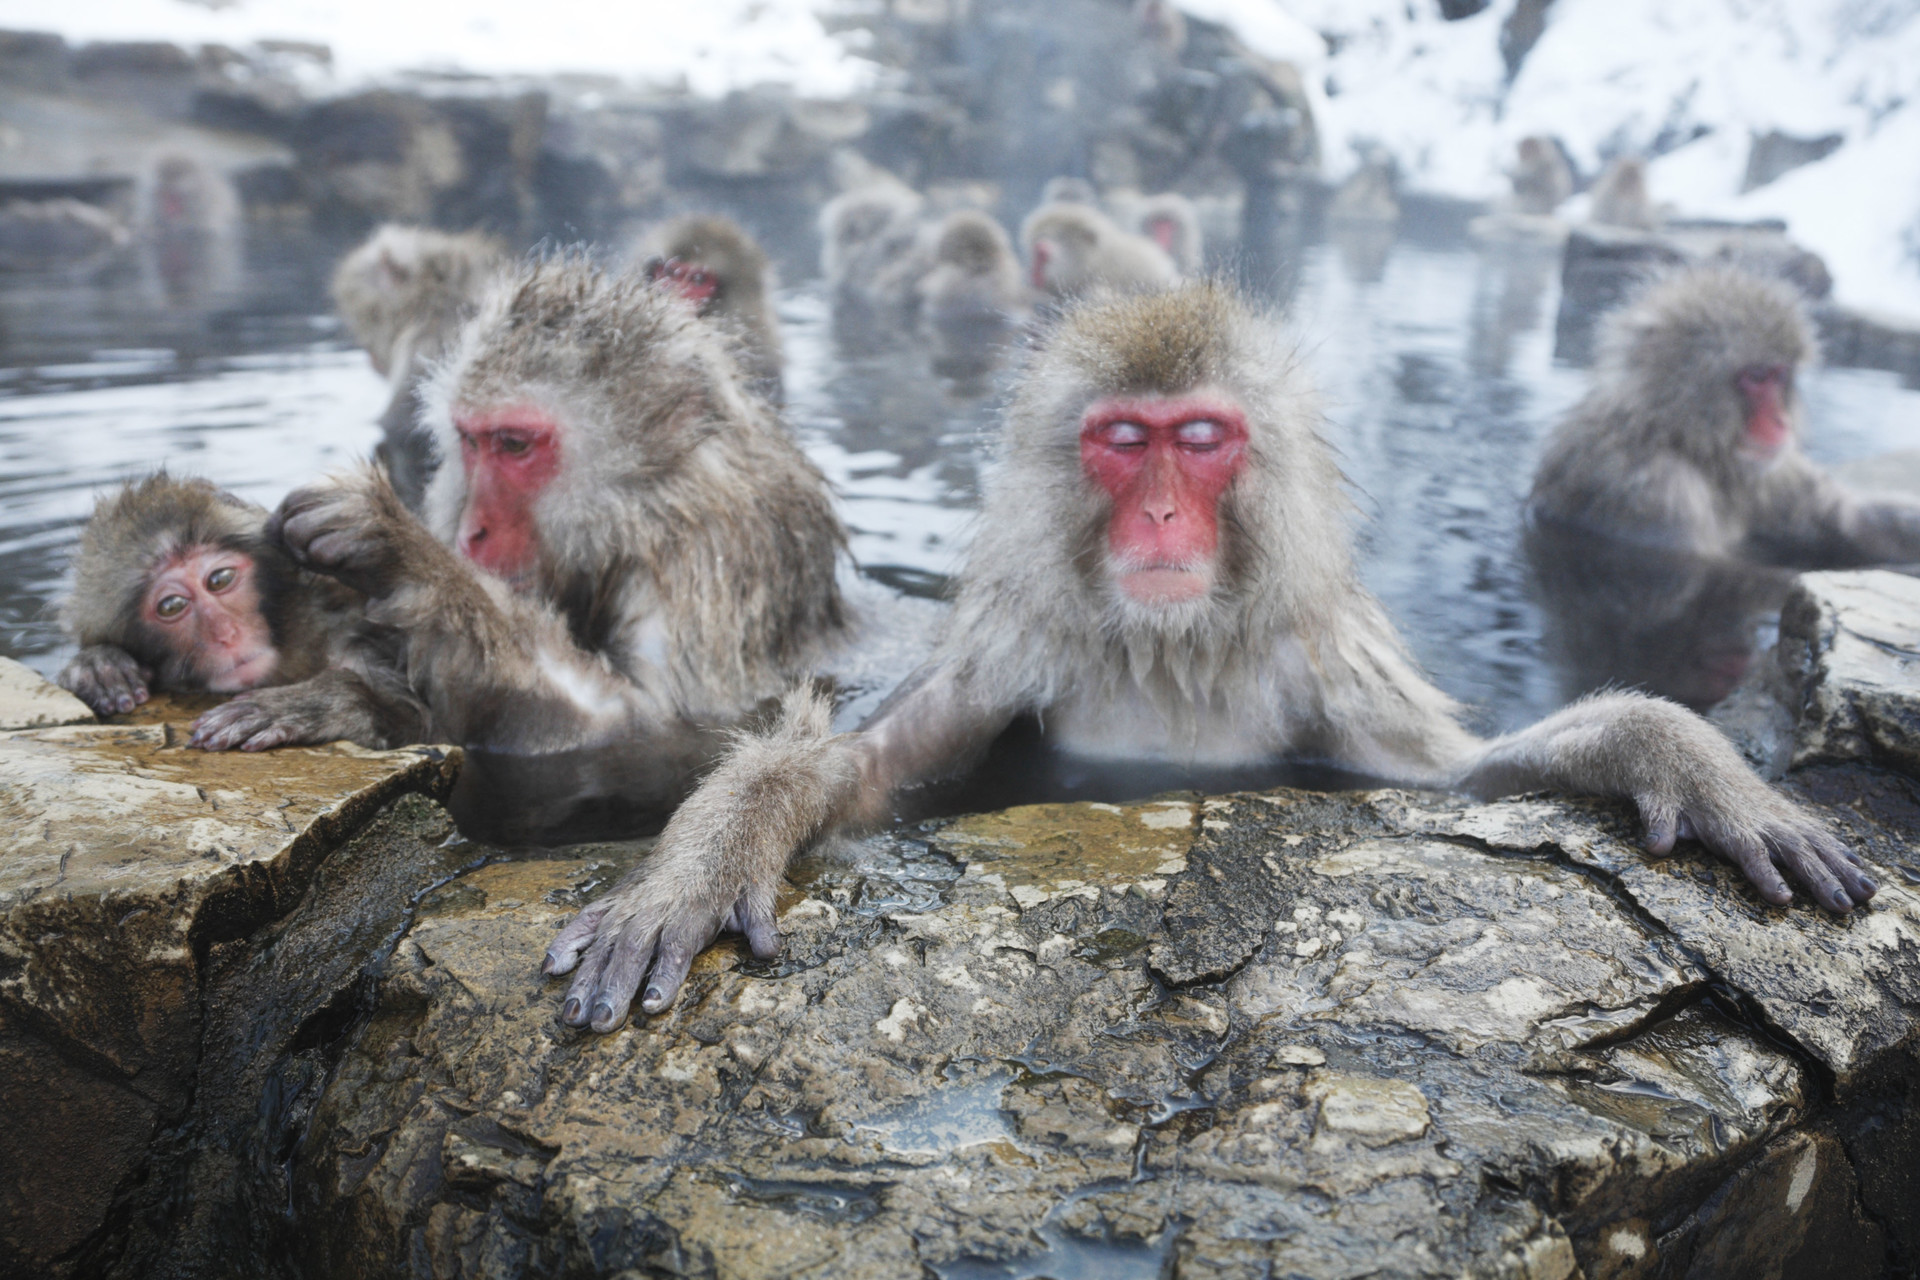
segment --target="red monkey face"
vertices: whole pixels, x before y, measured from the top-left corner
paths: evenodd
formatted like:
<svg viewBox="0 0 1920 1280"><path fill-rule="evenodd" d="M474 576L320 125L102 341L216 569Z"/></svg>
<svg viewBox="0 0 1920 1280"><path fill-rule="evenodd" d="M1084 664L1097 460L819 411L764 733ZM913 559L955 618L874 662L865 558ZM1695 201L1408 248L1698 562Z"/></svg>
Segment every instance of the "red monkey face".
<svg viewBox="0 0 1920 1280"><path fill-rule="evenodd" d="M1170 254L1174 253L1179 233L1179 225L1173 218L1165 216L1157 216L1148 220L1145 228L1150 238L1163 250Z"/></svg>
<svg viewBox="0 0 1920 1280"><path fill-rule="evenodd" d="M248 554L217 547L196 546L174 553L150 579L141 616L156 639L177 655L208 691L224 693L257 688L274 674L279 659L261 606L256 565Z"/></svg>
<svg viewBox="0 0 1920 1280"><path fill-rule="evenodd" d="M719 279L714 273L695 263L690 263L677 258L654 259L648 266L648 277L689 301L697 311L703 311L712 300L719 287Z"/></svg>
<svg viewBox="0 0 1920 1280"><path fill-rule="evenodd" d="M1788 411L1788 402L1793 390L1793 370L1784 364L1750 366L1736 374L1735 383L1745 405L1745 423L1740 448L1748 456L1764 461L1772 460L1787 443L1791 433Z"/></svg>
<svg viewBox="0 0 1920 1280"><path fill-rule="evenodd" d="M468 493L456 535L456 549L481 568L512 583L523 580L537 567L539 544L535 506L537 498L557 474L560 464L560 427L548 412L527 405L454 413Z"/></svg>
<svg viewBox="0 0 1920 1280"><path fill-rule="evenodd" d="M1246 460L1247 433L1243 412L1221 397L1202 395L1119 398L1096 402L1084 414L1079 444L1084 472L1112 498L1107 534L1110 570L1123 594L1142 604L1172 604L1200 598L1214 586L1219 540L1219 501Z"/></svg>

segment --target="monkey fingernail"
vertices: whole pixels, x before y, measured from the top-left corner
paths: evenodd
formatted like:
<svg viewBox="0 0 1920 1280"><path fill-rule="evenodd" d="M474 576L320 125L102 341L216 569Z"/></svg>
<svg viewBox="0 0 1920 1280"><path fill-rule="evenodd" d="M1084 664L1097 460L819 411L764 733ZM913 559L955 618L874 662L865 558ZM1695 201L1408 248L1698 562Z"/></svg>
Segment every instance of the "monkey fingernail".
<svg viewBox="0 0 1920 1280"><path fill-rule="evenodd" d="M561 1016L562 1021L566 1024L572 1026L579 1026L583 1020L580 1015L582 1010L581 1001L577 998L569 998L564 1004Z"/></svg>
<svg viewBox="0 0 1920 1280"><path fill-rule="evenodd" d="M558 970L558 960L550 953L543 957L541 971L544 976L553 976Z"/></svg>
<svg viewBox="0 0 1920 1280"><path fill-rule="evenodd" d="M595 1030L603 1031L610 1030L619 1023L613 1007L609 1002L603 1000L594 1004L591 1024Z"/></svg>

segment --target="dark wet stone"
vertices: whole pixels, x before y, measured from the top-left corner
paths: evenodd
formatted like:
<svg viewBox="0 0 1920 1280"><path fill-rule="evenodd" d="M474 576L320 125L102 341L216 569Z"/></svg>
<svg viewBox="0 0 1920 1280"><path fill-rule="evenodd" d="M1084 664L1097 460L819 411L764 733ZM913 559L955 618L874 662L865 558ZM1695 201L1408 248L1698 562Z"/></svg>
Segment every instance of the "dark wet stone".
<svg viewBox="0 0 1920 1280"><path fill-rule="evenodd" d="M1920 776L1920 578L1883 570L1804 574L1783 610L1780 627L1780 662L1790 685L1789 704L1799 707L1793 755L1795 765L1824 760L1871 760Z"/></svg>

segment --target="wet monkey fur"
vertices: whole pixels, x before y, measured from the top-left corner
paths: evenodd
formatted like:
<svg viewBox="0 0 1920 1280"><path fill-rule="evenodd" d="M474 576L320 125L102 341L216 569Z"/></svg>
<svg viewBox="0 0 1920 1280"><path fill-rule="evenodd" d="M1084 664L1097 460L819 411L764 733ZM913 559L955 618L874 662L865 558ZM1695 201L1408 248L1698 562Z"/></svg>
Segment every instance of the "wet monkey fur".
<svg viewBox="0 0 1920 1280"><path fill-rule="evenodd" d="M101 499L81 538L72 591L62 605L63 623L82 649L60 674L60 682L101 715L127 712L148 699L150 691L232 693L251 691L278 711L271 726L234 718L222 733L212 733L205 717L195 725L192 746L260 748L347 738L369 747L387 747L423 739L426 713L398 681L390 640L365 624L363 599L342 585L297 570L264 535L267 512L204 481L157 473Z"/></svg>
<svg viewBox="0 0 1920 1280"><path fill-rule="evenodd" d="M1721 265L1680 270L1653 283L1637 300L1603 320L1599 355L1589 392L1556 428L1536 473L1529 514L1576 529L1698 554L1800 568L1826 568L1920 562L1920 503L1907 497L1854 495L1805 457L1798 444L1805 428L1802 382L1817 353L1812 328L1797 291L1782 282Z"/></svg>
<svg viewBox="0 0 1920 1280"><path fill-rule="evenodd" d="M1459 707L1416 671L1386 614L1356 581L1339 472L1319 433L1316 402L1278 325L1217 285L1203 284L1071 307L1034 353L1014 390L995 473L944 636L932 657L855 733L830 735L825 701L807 690L791 694L775 730L740 742L673 817L649 861L562 930L547 951L546 972L571 973L562 1019L606 1031L620 1024L636 994L648 1013L671 1004L694 956L724 928L740 929L760 956L778 950L773 894L791 855L828 832L886 822L904 788L966 769L1017 716L1037 713L1053 748L1078 757L1221 765L1312 757L1385 779L1493 796L1546 787L1632 799L1656 853L1691 834L1739 865L1769 901L1789 901L1788 876L1833 910L1849 910L1875 891L1857 859L1815 818L1759 779L1713 726L1674 703L1619 693L1580 701L1522 732L1483 742L1459 725Z"/></svg>
<svg viewBox="0 0 1920 1280"><path fill-rule="evenodd" d="M427 494L424 521L409 514L377 472L351 473L290 493L271 526L297 563L337 578L367 595L369 617L405 636L409 683L430 708L442 740L528 757L608 744L640 744L692 771L705 763L715 734L803 675L845 624L834 572L844 541L822 480L764 401L746 390L729 340L640 270L613 277L574 257L528 264L489 293L426 392L425 418L445 459Z"/></svg>

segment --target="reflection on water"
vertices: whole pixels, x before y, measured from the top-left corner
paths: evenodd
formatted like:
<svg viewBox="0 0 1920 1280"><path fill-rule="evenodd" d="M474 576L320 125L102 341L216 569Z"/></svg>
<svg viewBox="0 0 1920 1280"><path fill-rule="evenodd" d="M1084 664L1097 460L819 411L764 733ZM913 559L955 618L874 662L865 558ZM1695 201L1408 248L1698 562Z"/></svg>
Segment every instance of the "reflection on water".
<svg viewBox="0 0 1920 1280"><path fill-rule="evenodd" d="M1363 578L1399 621L1416 655L1443 688L1475 708L1481 729L1508 728L1540 716L1598 678L1600 656L1587 651L1601 617L1615 642L1623 619L1692 619L1696 646L1731 671L1731 636L1766 602L1663 570L1648 577L1650 598L1634 609L1591 585L1598 562L1571 561L1546 590L1554 622L1551 648L1530 588L1518 517L1542 439L1584 385L1583 373L1550 360L1557 280L1554 255L1537 247L1389 244L1384 255L1279 238L1242 264L1288 312L1327 407L1327 431L1354 486ZM289 487L369 450L387 391L361 354L347 348L327 313L322 284L335 250L271 239L248 243L245 270L196 290L168 283L138 260L87 273L0 276L0 646L49 674L65 657L46 604L56 593L77 528L98 489L159 464L210 477L268 505ZM930 347L903 334L837 332L822 290L810 281L783 290L789 417L807 450L835 484L872 597L865 611L881 633L898 623L913 632L856 680L864 707L923 651L930 603L894 618L888 601L937 598L965 543L1007 374L972 351ZM1828 463L1910 445L1920 397L1879 373L1836 369L1810 379L1811 456Z"/></svg>

